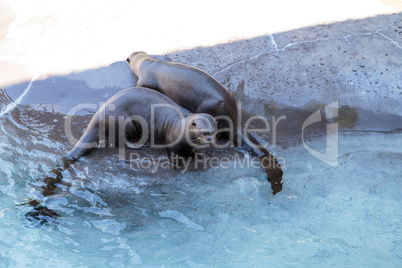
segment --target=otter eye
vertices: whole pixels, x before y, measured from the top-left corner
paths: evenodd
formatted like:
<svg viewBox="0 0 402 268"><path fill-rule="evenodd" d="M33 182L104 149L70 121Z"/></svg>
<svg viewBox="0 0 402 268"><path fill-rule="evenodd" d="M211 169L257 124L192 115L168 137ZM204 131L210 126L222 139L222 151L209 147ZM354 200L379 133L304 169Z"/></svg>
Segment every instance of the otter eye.
<svg viewBox="0 0 402 268"><path fill-rule="evenodd" d="M194 122L191 124L194 126L196 126L196 123Z"/></svg>

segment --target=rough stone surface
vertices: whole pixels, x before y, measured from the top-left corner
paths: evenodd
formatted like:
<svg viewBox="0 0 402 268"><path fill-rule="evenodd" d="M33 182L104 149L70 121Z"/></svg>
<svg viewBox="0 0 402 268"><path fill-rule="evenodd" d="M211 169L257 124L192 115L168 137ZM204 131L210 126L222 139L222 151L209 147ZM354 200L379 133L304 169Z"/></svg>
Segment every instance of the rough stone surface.
<svg viewBox="0 0 402 268"><path fill-rule="evenodd" d="M197 67L211 74L219 72L226 67L234 64L240 61L248 59L256 55L259 55L268 51L275 49L275 45L272 41L272 34L251 39L239 41L235 41L231 43L217 45L212 47L200 47L195 49L182 51L175 53L167 54L172 60Z"/></svg>
<svg viewBox="0 0 402 268"><path fill-rule="evenodd" d="M370 111L402 115L400 107L402 100L402 69L401 65L402 55L400 40L402 13L393 15L376 17L358 21L350 21L328 25L321 25L244 41L231 43L224 46L191 50L169 55L177 61L195 66L210 72L219 81L238 95L249 109L261 111L264 104L271 104L278 107L310 108L317 104L324 105L338 100L341 105L347 105ZM242 51L243 48L247 48L247 53L234 54L233 51ZM254 50L248 50L247 46L258 44ZM216 54L216 50L220 50L220 54Z"/></svg>

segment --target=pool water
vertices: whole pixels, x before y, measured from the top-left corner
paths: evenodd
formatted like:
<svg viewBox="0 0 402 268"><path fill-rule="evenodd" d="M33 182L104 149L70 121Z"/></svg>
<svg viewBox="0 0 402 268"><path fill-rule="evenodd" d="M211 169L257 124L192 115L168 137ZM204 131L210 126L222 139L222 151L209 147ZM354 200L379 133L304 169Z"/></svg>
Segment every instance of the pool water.
<svg viewBox="0 0 402 268"><path fill-rule="evenodd" d="M214 168L182 172L173 169L153 172L151 168L140 169L133 162L123 161L112 151L100 150L76 162L63 176L69 186L61 186L54 196L42 197L40 189L41 181L71 147L62 132L63 114L19 106L0 119L0 267L158 267L400 267L402 263L402 188L401 181L402 167L401 132L347 131L339 133L339 150L338 165L333 168L311 156L301 144L285 148L277 147L277 155L286 160L283 191L273 196L263 169L236 165L235 150L212 152L218 155L231 155L230 168ZM55 210L61 216L42 224L38 221L29 221L25 216L33 207L19 205L27 198L43 199L48 208ZM326 148L323 136L308 141L311 148ZM140 154L156 158L161 157L160 152L141 150Z"/></svg>

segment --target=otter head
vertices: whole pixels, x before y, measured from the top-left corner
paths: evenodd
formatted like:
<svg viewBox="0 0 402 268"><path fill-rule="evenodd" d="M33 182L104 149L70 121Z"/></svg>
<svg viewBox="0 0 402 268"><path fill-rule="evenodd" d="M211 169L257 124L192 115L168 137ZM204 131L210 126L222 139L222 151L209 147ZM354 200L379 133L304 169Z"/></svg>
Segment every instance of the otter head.
<svg viewBox="0 0 402 268"><path fill-rule="evenodd" d="M126 59L129 64L130 64L130 61L131 63L133 57L137 56L137 55L142 53L146 54L146 53L142 51L139 51L131 53L127 59Z"/></svg>
<svg viewBox="0 0 402 268"><path fill-rule="evenodd" d="M217 130L217 124L215 120L212 116L208 114L203 113L201 114L195 114L190 117L188 121L188 125L187 125L189 136L188 136L192 144L198 145L201 144L205 144L215 142L215 133Z"/></svg>

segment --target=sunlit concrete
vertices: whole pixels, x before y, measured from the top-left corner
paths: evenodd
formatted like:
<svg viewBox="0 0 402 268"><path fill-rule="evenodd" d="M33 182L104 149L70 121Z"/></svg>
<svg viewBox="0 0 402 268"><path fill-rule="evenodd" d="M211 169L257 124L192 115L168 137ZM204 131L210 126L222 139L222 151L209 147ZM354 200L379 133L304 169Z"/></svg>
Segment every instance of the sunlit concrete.
<svg viewBox="0 0 402 268"><path fill-rule="evenodd" d="M168 1L156 0L131 1L127 0L113 1L85 0L87 1L0 0L0 85L7 85L28 80L37 75L44 77L59 73L66 73L104 66L123 59L132 51L143 50L152 53L167 53L202 46L208 46L277 33L319 24L324 24L352 19L358 19L383 14L389 14L400 11L396 7L378 0L334 1L311 0L303 1L294 0L276 1L216 1L209 0L198 2L179 0Z"/></svg>

